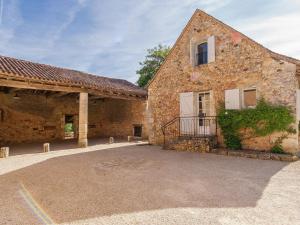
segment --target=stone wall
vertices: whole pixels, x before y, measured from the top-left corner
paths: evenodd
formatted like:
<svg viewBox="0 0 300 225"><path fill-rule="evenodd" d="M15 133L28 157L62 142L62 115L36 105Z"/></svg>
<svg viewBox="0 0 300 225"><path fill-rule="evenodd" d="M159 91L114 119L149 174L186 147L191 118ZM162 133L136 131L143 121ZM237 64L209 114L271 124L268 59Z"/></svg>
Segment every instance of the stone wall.
<svg viewBox="0 0 300 225"><path fill-rule="evenodd" d="M194 138L190 139L184 139L178 140L174 142L170 142L170 143L164 146L164 149L180 151L199 152L203 153L210 152L215 147L214 144L214 140L210 138Z"/></svg>
<svg viewBox="0 0 300 225"><path fill-rule="evenodd" d="M161 130L161 126L175 117L179 117L179 94L183 92L196 92L209 91L211 94L211 114L216 116L216 111L219 104L224 101L225 90L238 88L242 90L248 88L255 87L257 91L258 97L263 97L271 103L289 105L295 114L296 99L295 95L298 84L295 76L296 66L290 63L272 58L268 51L253 41L204 13L198 11L193 17L178 40L163 66L162 66L149 86L148 91L148 120L150 127L149 139L152 144L163 144L163 136ZM214 34L216 41L216 58L215 62L199 66L193 66L190 61L190 42L205 40ZM269 137L252 140L245 143L246 148L264 150L270 147L265 143L269 142ZM292 152L297 151L298 145L298 135L293 135L285 143L286 150ZM219 141L222 146L223 142L221 135ZM295 123L295 128L299 129Z"/></svg>
<svg viewBox="0 0 300 225"><path fill-rule="evenodd" d="M40 141L46 141L58 139L64 139L64 135L65 115L74 115L75 136L78 137L78 115L79 105L77 97L51 97L44 95L23 94L18 92L20 99L14 99L12 94L0 93L0 144L9 143L31 142ZM106 137L110 136L119 137L126 137L133 134L133 124L141 124L143 127L143 138L147 138L147 127L144 120L145 116L146 102L141 101L109 99L93 100L89 99L88 133L88 137Z"/></svg>
<svg viewBox="0 0 300 225"><path fill-rule="evenodd" d="M144 139L148 137L147 131L148 132L147 124L145 121L146 105L146 101L133 101L105 99L98 102L89 104L89 136L99 136L106 137L110 136L117 137L125 137L133 135L133 125L142 125L142 133Z"/></svg>

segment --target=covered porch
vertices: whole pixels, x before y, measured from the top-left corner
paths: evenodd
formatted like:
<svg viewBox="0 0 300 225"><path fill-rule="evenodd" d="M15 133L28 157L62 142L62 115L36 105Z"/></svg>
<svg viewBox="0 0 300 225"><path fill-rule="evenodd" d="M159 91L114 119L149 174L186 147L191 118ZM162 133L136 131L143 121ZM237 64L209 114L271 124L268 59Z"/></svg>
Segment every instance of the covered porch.
<svg viewBox="0 0 300 225"><path fill-rule="evenodd" d="M31 62L4 57L0 57L0 147L11 147L26 143L58 143L62 142L72 144L77 143L77 147L87 147L89 144L88 138L104 138L113 137L116 139L126 139L130 136L140 139L147 138L147 130L145 121L146 99L147 94L146 91L125 80L114 79L92 75L77 71L69 70ZM50 146L51 150L55 150L55 146Z"/></svg>

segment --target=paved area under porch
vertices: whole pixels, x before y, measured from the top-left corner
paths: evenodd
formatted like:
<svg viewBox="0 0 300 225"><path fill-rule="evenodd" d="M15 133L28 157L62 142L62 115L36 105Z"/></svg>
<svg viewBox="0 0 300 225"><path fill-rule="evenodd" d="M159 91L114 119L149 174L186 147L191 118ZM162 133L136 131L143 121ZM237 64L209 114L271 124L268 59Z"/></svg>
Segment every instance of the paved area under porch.
<svg viewBox="0 0 300 225"><path fill-rule="evenodd" d="M28 143L12 144L8 145L10 149L10 156L29 154L42 153L43 151L43 144L46 143L50 143L50 150L53 151L58 151L62 150L75 149L79 148L78 145L78 139L68 139L64 140L58 140L47 142L49 141L42 142ZM90 138L89 137L88 142L89 147L94 147L99 145L103 146L104 145L109 144L109 138ZM126 143L126 140L121 138L114 138L114 142L117 143Z"/></svg>

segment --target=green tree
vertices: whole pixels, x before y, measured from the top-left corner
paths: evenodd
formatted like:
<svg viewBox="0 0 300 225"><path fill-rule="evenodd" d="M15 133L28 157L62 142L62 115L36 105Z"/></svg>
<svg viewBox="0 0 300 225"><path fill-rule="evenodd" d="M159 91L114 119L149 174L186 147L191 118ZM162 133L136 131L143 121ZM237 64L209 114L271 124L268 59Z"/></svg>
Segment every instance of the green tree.
<svg viewBox="0 0 300 225"><path fill-rule="evenodd" d="M155 74L164 61L166 57L170 51L170 47L161 45L157 45L159 46L147 50L147 54L144 61L139 63L141 67L141 69L136 72L139 76L137 83L140 87L145 87Z"/></svg>

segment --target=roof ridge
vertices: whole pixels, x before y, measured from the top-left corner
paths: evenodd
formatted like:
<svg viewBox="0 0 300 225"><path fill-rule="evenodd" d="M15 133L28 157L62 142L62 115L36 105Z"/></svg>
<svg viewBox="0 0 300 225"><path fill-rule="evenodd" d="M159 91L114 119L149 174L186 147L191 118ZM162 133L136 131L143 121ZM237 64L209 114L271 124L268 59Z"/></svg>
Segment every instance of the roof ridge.
<svg viewBox="0 0 300 225"><path fill-rule="evenodd" d="M36 81L48 82L49 84L56 85L54 84L73 85L83 87L90 89L95 89L108 91L115 92L115 91L126 94L130 95L135 94L138 96L146 96L147 92L143 89L132 83L124 79L115 78L100 76L86 72L81 71L72 69L64 68L46 64L34 62L22 59L19 59L7 56L0 55L0 73L2 72L4 76L9 76L12 78L17 78L23 81L31 80Z"/></svg>
<svg viewBox="0 0 300 225"><path fill-rule="evenodd" d="M231 26L225 23L213 16L200 9L196 9L196 12L200 12L200 13L204 14L214 20L226 27L236 32L237 32L242 35L247 39L252 42L258 45L272 54L276 57L276 56L280 58L282 57L287 59L284 60L297 61L295 62L291 62L294 63L300 64L300 59L298 59L282 54L278 53L273 51L256 41L250 37L237 30Z"/></svg>
<svg viewBox="0 0 300 225"><path fill-rule="evenodd" d="M185 32L187 28L193 20L195 16L199 13L201 13L205 15L223 26L240 34L245 38L252 42L252 43L257 45L260 47L272 56L276 58L277 58L291 62L297 65L300 65L300 59L298 59L287 56L274 52L246 35L227 24L225 23L213 16L198 8L197 8L184 27L176 40L169 53L165 59L163 63L146 86L148 88L155 78L158 73L165 63L175 47Z"/></svg>
<svg viewBox="0 0 300 225"><path fill-rule="evenodd" d="M175 48L175 47L180 40L183 35L185 32L187 28L193 20L193 19L197 13L199 9L196 9L195 11L186 24L183 29L180 33L180 34L176 40L174 44L171 48L165 59L157 71L148 83L147 82L146 88L148 88L155 78L156 76L164 65L168 59Z"/></svg>
<svg viewBox="0 0 300 225"><path fill-rule="evenodd" d="M41 63L42 62L31 61L24 59L15 58L10 56L8 56L0 55L0 59L1 57L3 58L15 60L22 62L34 64L42 66L50 67L54 69L64 70L69 71L80 73L84 75L87 75L95 77L100 78L111 80L122 80L127 81L127 82L132 84L132 83L124 79L115 78L107 77L103 75L98 75L88 72L86 72L74 69L62 67L49 64Z"/></svg>

